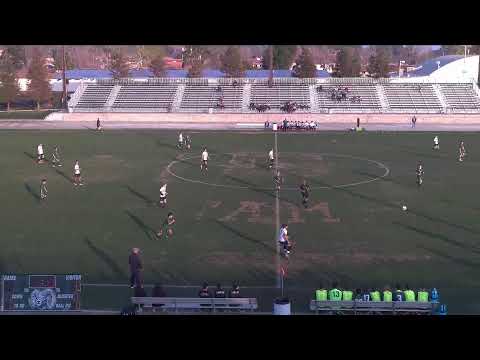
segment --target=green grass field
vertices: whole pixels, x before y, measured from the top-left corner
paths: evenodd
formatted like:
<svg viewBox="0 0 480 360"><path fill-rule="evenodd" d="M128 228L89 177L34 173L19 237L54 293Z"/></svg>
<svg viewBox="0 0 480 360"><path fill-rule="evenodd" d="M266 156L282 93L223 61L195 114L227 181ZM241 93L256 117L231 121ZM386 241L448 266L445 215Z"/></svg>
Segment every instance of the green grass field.
<svg viewBox="0 0 480 360"><path fill-rule="evenodd" d="M91 131L0 131L2 150L0 164L3 174L0 178L2 213L0 220L0 273L81 273L86 283L128 283L128 253L133 246L141 247L145 270L145 282L182 286L186 288L166 288L170 295L196 296L196 286L207 280L211 285L220 282L227 287L237 280L246 294L258 297L265 311L271 310L271 299L277 295L275 194L272 190L272 172L266 168L267 153L274 145L274 133L190 132L194 147L189 153L176 149L177 131L119 131L99 133ZM328 284L335 279L344 287L381 287L399 282L414 287L437 287L450 312L480 312L480 225L478 221L480 206L476 197L480 168L480 149L476 146L478 133L440 133L441 151L432 151L433 133L361 133L326 132L314 134L278 134L279 167L285 179L280 196L280 222L287 222L296 246L288 264L281 260L287 271L285 286L296 311L307 311L307 304L319 281ZM129 301L130 288L86 286L83 291L83 307L118 309ZM44 143L48 157L55 144L60 145L64 167L55 169L48 164L38 165L33 159L38 143ZM155 233L169 210L177 217L174 237L157 239ZM313 188L308 209L303 209L297 187L305 176ZM86 186L74 187L70 180L75 159L80 161ZM199 160L202 146L207 146L211 155L208 175L200 172ZM155 205L163 180L168 183L168 206L163 209ZM424 163L424 186L416 188L415 171L418 160ZM39 188L42 177L47 178L49 194L47 201L39 202ZM457 162L459 139L465 140L468 155L464 163ZM409 211L400 210L404 203Z"/></svg>

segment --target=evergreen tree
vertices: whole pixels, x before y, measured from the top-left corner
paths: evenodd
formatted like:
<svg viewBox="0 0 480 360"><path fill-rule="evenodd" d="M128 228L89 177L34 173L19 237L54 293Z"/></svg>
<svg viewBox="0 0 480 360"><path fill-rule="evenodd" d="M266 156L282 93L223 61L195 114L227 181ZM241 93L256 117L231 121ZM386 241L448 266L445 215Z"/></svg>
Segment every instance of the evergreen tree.
<svg viewBox="0 0 480 360"><path fill-rule="evenodd" d="M361 67L361 59L359 49L355 49L351 47L343 47L337 52L336 57L336 64L333 75L335 77L357 77L360 75Z"/></svg>
<svg viewBox="0 0 480 360"><path fill-rule="evenodd" d="M57 48L53 48L51 51L52 56L54 60L55 69L58 70L63 70L63 50ZM70 70L75 69L76 65L73 59L70 55L69 50L68 52L66 48L65 52L65 56L66 70Z"/></svg>
<svg viewBox="0 0 480 360"><path fill-rule="evenodd" d="M165 72L164 61L164 57L160 55L159 55L155 57L150 61L150 66L149 66L155 77L160 77L164 76Z"/></svg>
<svg viewBox="0 0 480 360"><path fill-rule="evenodd" d="M16 72L14 60L11 55L7 52L5 52L0 59L0 97L1 101L7 103L7 111L10 111L10 105L13 100L18 96L19 90L18 84L16 76Z"/></svg>
<svg viewBox="0 0 480 360"><path fill-rule="evenodd" d="M51 97L51 90L48 77L48 73L47 68L45 65L45 59L42 55L38 48L34 48L27 76L30 81L28 88L30 94L37 104L37 110L40 110L40 106L41 102L48 101Z"/></svg>
<svg viewBox="0 0 480 360"><path fill-rule="evenodd" d="M129 67L127 63L127 60L123 52L124 51L118 50L120 51L113 51L111 57L110 67L109 69L111 72L114 79L126 78L129 74Z"/></svg>
<svg viewBox="0 0 480 360"><path fill-rule="evenodd" d="M221 70L229 77L244 77L244 63L240 51L239 47L229 47L221 57Z"/></svg>
<svg viewBox="0 0 480 360"><path fill-rule="evenodd" d="M273 45L273 69L282 69L284 70L289 69L292 64L294 59L297 52L297 45ZM263 58L262 67L265 69L269 69L270 57L269 47L264 51Z"/></svg>
<svg viewBox="0 0 480 360"><path fill-rule="evenodd" d="M316 78L316 67L313 60L311 53L309 49L303 46L301 53L296 61L296 65L293 71L293 76L301 78Z"/></svg>
<svg viewBox="0 0 480 360"><path fill-rule="evenodd" d="M22 67L26 65L26 58L25 47L20 45L7 46L6 51L11 57L16 70L18 70L22 68Z"/></svg>
<svg viewBox="0 0 480 360"><path fill-rule="evenodd" d="M389 65L391 56L387 48L381 47L377 47L375 53L370 56L368 66L368 71L371 76L377 78L382 78L389 77Z"/></svg>
<svg viewBox="0 0 480 360"><path fill-rule="evenodd" d="M191 78L197 77L201 77L205 62L210 54L208 50L205 46L187 45L183 54L183 66L190 67L187 76Z"/></svg>

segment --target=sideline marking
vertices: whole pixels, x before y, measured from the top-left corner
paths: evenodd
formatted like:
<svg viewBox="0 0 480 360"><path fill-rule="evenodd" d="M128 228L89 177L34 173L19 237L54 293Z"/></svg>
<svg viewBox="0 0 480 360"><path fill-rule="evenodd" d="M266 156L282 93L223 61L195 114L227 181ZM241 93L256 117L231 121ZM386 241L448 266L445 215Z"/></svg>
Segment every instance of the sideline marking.
<svg viewBox="0 0 480 360"><path fill-rule="evenodd" d="M280 263L280 245L278 241L279 235L280 216L279 197L279 191L275 190L275 205L276 221L275 238L274 240L276 245L276 249L277 249L275 258L276 262L276 268L277 272L276 277L277 282L276 284L277 288L281 288ZM278 151L277 132L275 132L275 176L278 169Z"/></svg>
<svg viewBox="0 0 480 360"><path fill-rule="evenodd" d="M378 161L365 158L357 157L345 154L325 153L314 153L309 155L315 155L346 158L357 160L361 160L376 164L376 165L385 170L385 173L375 178L357 182L338 185L330 186L323 186L311 187L312 190L342 188L356 186L376 181L389 175L390 169L384 164ZM169 174L177 178L186 182L195 183L211 186L234 189L241 189L268 190L272 190L272 188L230 185L210 183L198 180L189 179L176 174L171 169L172 166L184 160L192 159L197 157L197 155L193 155L191 156L187 156L177 160L172 161L167 167L166 169ZM306 154L302 152L283 152L286 154ZM211 156L220 155L233 155L233 153L225 153L221 154L210 154ZM299 190L296 188L287 188L287 187L282 190L294 191ZM211 166L223 167L227 167L221 164L219 165L213 165ZM259 154L261 153L253 152L251 154Z"/></svg>

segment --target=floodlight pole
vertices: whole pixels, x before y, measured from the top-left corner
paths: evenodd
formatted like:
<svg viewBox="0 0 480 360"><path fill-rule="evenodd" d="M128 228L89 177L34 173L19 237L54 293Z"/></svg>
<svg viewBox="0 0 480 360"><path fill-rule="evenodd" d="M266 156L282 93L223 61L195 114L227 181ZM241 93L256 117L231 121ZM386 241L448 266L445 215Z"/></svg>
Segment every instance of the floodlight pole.
<svg viewBox="0 0 480 360"><path fill-rule="evenodd" d="M63 64L62 69L62 73L63 93L63 97L62 95L63 102L63 106L65 110L68 110L67 92L66 81L66 62L65 45L63 45L62 48L62 60Z"/></svg>

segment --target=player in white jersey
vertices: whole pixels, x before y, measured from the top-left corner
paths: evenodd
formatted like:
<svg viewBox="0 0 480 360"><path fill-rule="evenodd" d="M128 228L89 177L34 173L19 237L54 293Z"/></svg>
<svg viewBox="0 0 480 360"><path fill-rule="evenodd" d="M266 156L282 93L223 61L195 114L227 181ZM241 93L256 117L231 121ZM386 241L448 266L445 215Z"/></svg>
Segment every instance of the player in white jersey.
<svg viewBox="0 0 480 360"><path fill-rule="evenodd" d="M439 140L438 136L435 136L434 139L434 145L433 149L435 150L439 150L440 149L439 144Z"/></svg>
<svg viewBox="0 0 480 360"><path fill-rule="evenodd" d="M274 156L273 149L271 149L268 155L269 159L269 169L272 169L274 164Z"/></svg>
<svg viewBox="0 0 480 360"><path fill-rule="evenodd" d="M43 162L45 158L44 154L43 145L44 144L39 144L37 147L37 159L39 163Z"/></svg>
<svg viewBox="0 0 480 360"><path fill-rule="evenodd" d="M201 156L201 168L202 172L204 170L208 171L208 160L209 156L207 150L207 148L204 148L202 153Z"/></svg>
<svg viewBox="0 0 480 360"><path fill-rule="evenodd" d="M52 154L52 166L55 167L57 166L60 167L62 166L60 156L59 150L58 146L55 146L54 151Z"/></svg>
<svg viewBox="0 0 480 360"><path fill-rule="evenodd" d="M466 150L464 144L463 140L462 142L461 140L459 147L459 161L462 162L463 162L463 160L466 154Z"/></svg>
<svg viewBox="0 0 480 360"><path fill-rule="evenodd" d="M282 249L283 255L287 258L288 258L292 247L289 239L288 232L288 225L286 224L282 224L282 225L279 232L279 238L278 240L280 245Z"/></svg>
<svg viewBox="0 0 480 360"><path fill-rule="evenodd" d="M160 200L159 202L161 207L165 207L165 206L167 202L167 194L168 194L166 190L167 184L164 184L160 189Z"/></svg>
<svg viewBox="0 0 480 360"><path fill-rule="evenodd" d="M178 146L181 150L183 146L183 134L180 132L178 139Z"/></svg>
<svg viewBox="0 0 480 360"><path fill-rule="evenodd" d="M82 181L81 172L81 168L80 168L78 160L75 161L74 170L74 184L75 186L79 185L83 185Z"/></svg>

